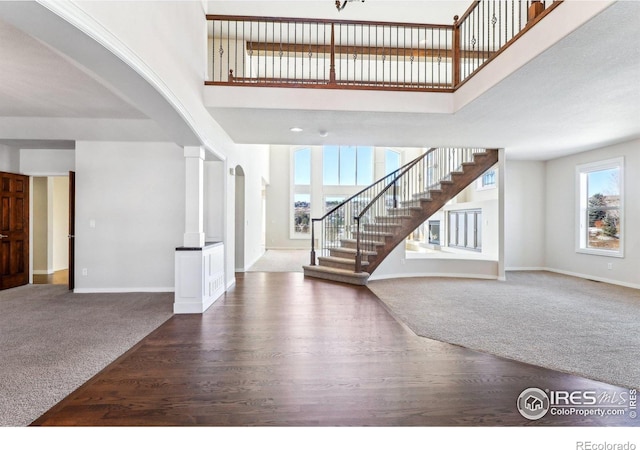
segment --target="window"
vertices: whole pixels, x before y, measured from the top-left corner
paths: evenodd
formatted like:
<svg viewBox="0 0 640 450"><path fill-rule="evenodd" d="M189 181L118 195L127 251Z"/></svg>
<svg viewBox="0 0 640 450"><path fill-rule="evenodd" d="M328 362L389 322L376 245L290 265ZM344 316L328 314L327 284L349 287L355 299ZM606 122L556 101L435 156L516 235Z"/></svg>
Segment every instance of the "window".
<svg viewBox="0 0 640 450"><path fill-rule="evenodd" d="M344 197L328 196L329 197L325 197L325 213L329 212L330 211L341 204L345 199Z"/></svg>
<svg viewBox="0 0 640 450"><path fill-rule="evenodd" d="M294 185L311 185L311 148L304 148L306 149L301 149L294 152Z"/></svg>
<svg viewBox="0 0 640 450"><path fill-rule="evenodd" d="M397 152L386 148L385 153L385 175L389 174L400 168L400 154Z"/></svg>
<svg viewBox="0 0 640 450"><path fill-rule="evenodd" d="M440 244L440 220L429 220L428 225L428 243L438 245Z"/></svg>
<svg viewBox="0 0 640 450"><path fill-rule="evenodd" d="M294 194L294 232L297 233L308 234L310 231L310 194Z"/></svg>
<svg viewBox="0 0 640 450"><path fill-rule="evenodd" d="M577 167L578 216L577 247L577 252L619 257L623 257L623 158L618 158L595 163L581 165Z"/></svg>
<svg viewBox="0 0 640 450"><path fill-rule="evenodd" d="M477 190L491 189L496 187L496 169L490 169L484 173L477 181Z"/></svg>
<svg viewBox="0 0 640 450"><path fill-rule="evenodd" d="M323 184L337 186L366 186L373 183L373 147L341 146L327 146L323 148Z"/></svg>
<svg viewBox="0 0 640 450"><path fill-rule="evenodd" d="M311 214L311 187L311 148L303 148L293 151L293 191L292 196L293 203L292 226L293 236L300 235L306 238L310 232Z"/></svg>
<svg viewBox="0 0 640 450"><path fill-rule="evenodd" d="M482 235L481 230L482 214L482 210L463 210L459 211L449 211L449 246L479 251L482 249Z"/></svg>

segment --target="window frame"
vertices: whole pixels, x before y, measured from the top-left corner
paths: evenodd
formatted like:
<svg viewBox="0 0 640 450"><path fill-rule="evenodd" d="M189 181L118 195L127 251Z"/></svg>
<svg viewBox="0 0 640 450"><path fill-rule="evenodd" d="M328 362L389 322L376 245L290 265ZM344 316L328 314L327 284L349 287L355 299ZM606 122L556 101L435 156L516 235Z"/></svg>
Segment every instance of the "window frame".
<svg viewBox="0 0 640 450"><path fill-rule="evenodd" d="M626 227L624 221L624 156L615 158L576 165L576 188L575 192L576 202L575 249L576 253L620 258L624 258L624 236ZM619 236L619 248L615 250L609 249L588 248L588 193L587 178L589 173L611 169L618 169L618 186L620 199L620 203L618 208L619 212L620 231Z"/></svg>
<svg viewBox="0 0 640 450"><path fill-rule="evenodd" d="M375 155L375 146L357 145L326 145L322 147L322 187L342 187L346 188L353 187L365 187L371 185L376 181L375 172L375 166L376 162ZM326 164L325 155L326 148L333 148L337 149L337 184L325 183ZM354 170L353 177L355 184L346 183L347 175L342 173L344 168L342 158L342 151L347 151L353 149L354 153ZM359 169L360 151L364 149L370 150L370 173L364 183L361 179Z"/></svg>
<svg viewBox="0 0 640 450"><path fill-rule="evenodd" d="M482 253L482 229L481 224L483 211L482 208L473 208L471 209L455 209L447 211L447 228L448 230L446 242L447 242L447 247ZM473 232L474 247L468 246L469 234L470 228ZM473 219L473 223L467 219L471 216ZM461 237L464 242L463 244L459 243ZM462 216L463 220L459 220Z"/></svg>
<svg viewBox="0 0 640 450"><path fill-rule="evenodd" d="M484 172L477 180L476 187L476 191L479 191L493 189L497 187L497 168L493 167ZM490 172L494 172L493 180L493 184L484 184L484 177Z"/></svg>

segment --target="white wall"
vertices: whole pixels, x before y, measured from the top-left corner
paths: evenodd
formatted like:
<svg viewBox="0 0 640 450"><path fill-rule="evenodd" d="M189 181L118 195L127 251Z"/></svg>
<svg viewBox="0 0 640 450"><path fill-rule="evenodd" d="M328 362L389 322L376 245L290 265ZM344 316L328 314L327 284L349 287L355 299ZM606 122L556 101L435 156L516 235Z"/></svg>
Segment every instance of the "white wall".
<svg viewBox="0 0 640 450"><path fill-rule="evenodd" d="M71 171L75 170L75 150L45 149L20 149L19 153L20 165L20 173L36 176L59 175L64 175Z"/></svg>
<svg viewBox="0 0 640 450"><path fill-rule="evenodd" d="M225 163L218 161L204 161L204 224L205 240L208 242L223 241L225 233L225 210L224 206L225 184Z"/></svg>
<svg viewBox="0 0 640 450"><path fill-rule="evenodd" d="M80 140L76 145L76 291L172 291L174 284L174 249L182 245L185 222L185 166L182 148L170 143L85 142ZM86 267L87 275L81 273Z"/></svg>
<svg viewBox="0 0 640 450"><path fill-rule="evenodd" d="M629 142L548 161L546 165L546 214L545 218L546 232L546 268L555 271L640 288L640 235L637 231L640 227L640 202L638 198L640 191L640 139ZM624 234L624 258L619 258L579 253L575 251L576 235L576 165L609 159L624 156L624 220L623 224ZM613 269L607 268L610 262Z"/></svg>
<svg viewBox="0 0 640 450"><path fill-rule="evenodd" d="M56 177L51 177L52 183L52 195L53 199L52 220L52 263L54 271L68 269L69 229L69 178L58 176Z"/></svg>
<svg viewBox="0 0 640 450"><path fill-rule="evenodd" d="M371 281L390 278L421 277L439 276L448 277L491 279L498 279L498 261L483 258L478 254L472 255L467 259L460 259L458 255L425 258L421 257L412 258L407 255L402 244L392 251L369 278Z"/></svg>
<svg viewBox="0 0 640 450"><path fill-rule="evenodd" d="M267 248L278 249L309 249L309 244L308 240L290 239L289 225L290 219L290 167L291 165L290 146L271 146L270 157L269 163L274 173L271 178L271 182L267 188L267 222L266 227L267 237L266 242Z"/></svg>
<svg viewBox="0 0 640 450"><path fill-rule="evenodd" d="M506 160L505 185L505 263L507 270L528 269L538 269L545 266L546 188L546 167L544 162L538 161L522 161Z"/></svg>
<svg viewBox="0 0 640 450"><path fill-rule="evenodd" d="M46 177L34 177L32 184L32 213L31 217L32 231L32 246L31 250L33 254L33 272L37 274L45 274L49 273L48 255L48 238L47 234L48 230L48 181Z"/></svg>
<svg viewBox="0 0 640 450"><path fill-rule="evenodd" d="M270 175L270 151L269 146L249 145L238 145L237 149L242 153L241 164L245 174L245 220L244 269L247 269L261 257L265 251L264 244L264 226L263 221L264 217L263 192L264 186L270 183L273 179Z"/></svg>
<svg viewBox="0 0 640 450"><path fill-rule="evenodd" d="M20 158L19 149L0 144L0 171L15 173L19 173L20 167Z"/></svg>

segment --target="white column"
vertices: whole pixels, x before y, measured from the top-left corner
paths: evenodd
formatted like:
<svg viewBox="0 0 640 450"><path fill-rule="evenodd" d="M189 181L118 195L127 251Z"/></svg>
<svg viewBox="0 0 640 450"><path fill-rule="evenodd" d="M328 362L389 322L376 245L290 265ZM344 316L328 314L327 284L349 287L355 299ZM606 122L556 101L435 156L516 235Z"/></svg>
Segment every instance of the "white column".
<svg viewBox="0 0 640 450"><path fill-rule="evenodd" d="M184 147L185 165L186 180L185 189L185 230L183 244L186 247L203 247L205 243L204 222L204 166L205 152L202 147Z"/></svg>

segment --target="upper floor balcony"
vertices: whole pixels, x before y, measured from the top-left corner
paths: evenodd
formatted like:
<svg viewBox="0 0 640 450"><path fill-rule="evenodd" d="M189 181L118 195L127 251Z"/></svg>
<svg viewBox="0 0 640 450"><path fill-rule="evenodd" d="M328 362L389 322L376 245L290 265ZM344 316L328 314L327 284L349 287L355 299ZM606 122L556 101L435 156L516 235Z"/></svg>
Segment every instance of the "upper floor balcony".
<svg viewBox="0 0 640 450"><path fill-rule="evenodd" d="M461 16L455 16L452 24L430 24L326 20L239 16L208 15L209 63L207 85L321 88L330 89L441 92L453 92L559 5L560 1L475 0Z"/></svg>

